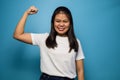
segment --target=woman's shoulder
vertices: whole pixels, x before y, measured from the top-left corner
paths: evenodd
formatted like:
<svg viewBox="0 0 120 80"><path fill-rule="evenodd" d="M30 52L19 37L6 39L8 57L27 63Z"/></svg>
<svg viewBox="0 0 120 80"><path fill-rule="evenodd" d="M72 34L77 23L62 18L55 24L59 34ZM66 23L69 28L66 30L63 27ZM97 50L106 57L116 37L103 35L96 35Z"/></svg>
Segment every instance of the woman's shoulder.
<svg viewBox="0 0 120 80"><path fill-rule="evenodd" d="M76 38L77 42L80 42L80 39L78 38Z"/></svg>
<svg viewBox="0 0 120 80"><path fill-rule="evenodd" d="M47 33L31 33L31 36L34 38L39 39L43 39L48 37L49 33L45 32Z"/></svg>
<svg viewBox="0 0 120 80"><path fill-rule="evenodd" d="M38 33L38 35L48 36L50 34L46 32L47 33Z"/></svg>
<svg viewBox="0 0 120 80"><path fill-rule="evenodd" d="M48 36L50 34L46 32L47 33L31 33L31 35L40 36Z"/></svg>
<svg viewBox="0 0 120 80"><path fill-rule="evenodd" d="M81 42L79 38L76 39L79 45L81 45Z"/></svg>

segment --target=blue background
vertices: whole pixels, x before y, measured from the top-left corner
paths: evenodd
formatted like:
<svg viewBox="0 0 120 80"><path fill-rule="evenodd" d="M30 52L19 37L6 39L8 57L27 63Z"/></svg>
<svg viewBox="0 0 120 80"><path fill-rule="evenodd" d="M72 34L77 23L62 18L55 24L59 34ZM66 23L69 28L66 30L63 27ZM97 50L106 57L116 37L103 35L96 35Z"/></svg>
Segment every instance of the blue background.
<svg viewBox="0 0 120 80"><path fill-rule="evenodd" d="M17 24L25 10L26 10L32 5L36 6L39 10L38 14L29 16L26 25L25 31L27 32L38 33L49 32L50 28L50 24L51 16L55 8L62 5L68 7L71 11L73 16L76 36L81 40L81 42L85 56L86 57L84 61L85 76L85 80L120 80L120 27L120 0L0 0L0 80L38 80L40 75L39 64L39 48L36 46L29 45L18 41L13 39L13 33Z"/></svg>

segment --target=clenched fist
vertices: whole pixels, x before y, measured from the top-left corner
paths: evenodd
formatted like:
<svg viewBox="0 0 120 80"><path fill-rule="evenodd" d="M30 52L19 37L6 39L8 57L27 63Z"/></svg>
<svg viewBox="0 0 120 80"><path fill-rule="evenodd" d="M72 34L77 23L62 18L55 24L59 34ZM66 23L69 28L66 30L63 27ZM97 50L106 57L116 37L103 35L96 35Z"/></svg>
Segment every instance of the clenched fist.
<svg viewBox="0 0 120 80"><path fill-rule="evenodd" d="M39 11L38 10L35 6L31 6L26 12L28 13L26 14L33 15L31 14L35 14Z"/></svg>

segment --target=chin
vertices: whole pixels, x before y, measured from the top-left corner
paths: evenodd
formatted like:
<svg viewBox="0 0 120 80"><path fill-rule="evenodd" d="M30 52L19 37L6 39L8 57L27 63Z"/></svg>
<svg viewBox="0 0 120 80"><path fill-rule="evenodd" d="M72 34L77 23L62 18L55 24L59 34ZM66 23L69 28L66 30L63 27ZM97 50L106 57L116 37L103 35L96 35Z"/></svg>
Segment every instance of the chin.
<svg viewBox="0 0 120 80"><path fill-rule="evenodd" d="M66 34L65 32L58 32L58 35L63 36L67 35Z"/></svg>

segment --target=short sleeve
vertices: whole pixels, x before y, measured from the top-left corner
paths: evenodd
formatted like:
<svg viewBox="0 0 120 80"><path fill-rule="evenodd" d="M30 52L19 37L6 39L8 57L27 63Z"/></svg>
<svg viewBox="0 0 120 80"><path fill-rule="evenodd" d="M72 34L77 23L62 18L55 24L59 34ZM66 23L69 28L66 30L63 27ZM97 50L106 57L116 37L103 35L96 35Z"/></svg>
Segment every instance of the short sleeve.
<svg viewBox="0 0 120 80"><path fill-rule="evenodd" d="M44 39L45 42L46 37L47 39L48 33L39 34L35 33L31 33L32 43L34 45L40 45Z"/></svg>
<svg viewBox="0 0 120 80"><path fill-rule="evenodd" d="M80 41L80 40L77 39L79 46L78 51L76 55L76 60L80 60L85 58L82 48Z"/></svg>

